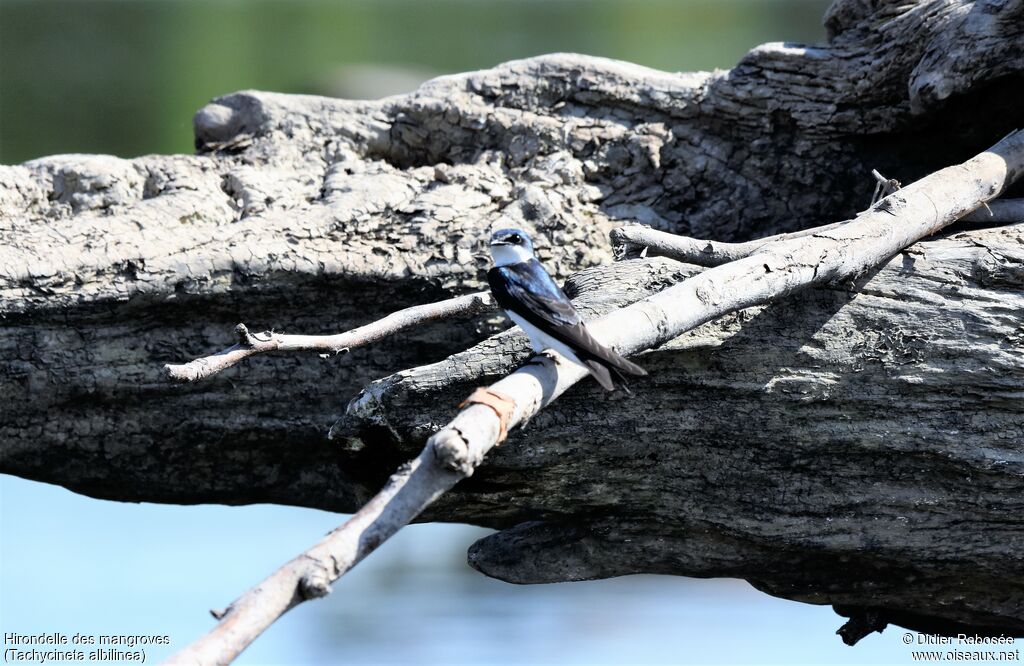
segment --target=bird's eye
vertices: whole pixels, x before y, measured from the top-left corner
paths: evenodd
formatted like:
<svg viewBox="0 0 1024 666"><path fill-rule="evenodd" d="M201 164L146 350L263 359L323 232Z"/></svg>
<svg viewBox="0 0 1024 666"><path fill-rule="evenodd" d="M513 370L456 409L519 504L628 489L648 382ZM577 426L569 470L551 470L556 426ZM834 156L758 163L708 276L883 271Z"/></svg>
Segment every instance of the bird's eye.
<svg viewBox="0 0 1024 666"><path fill-rule="evenodd" d="M517 244L521 243L522 241L521 237L517 234L513 234L508 237L508 240L510 243Z"/></svg>

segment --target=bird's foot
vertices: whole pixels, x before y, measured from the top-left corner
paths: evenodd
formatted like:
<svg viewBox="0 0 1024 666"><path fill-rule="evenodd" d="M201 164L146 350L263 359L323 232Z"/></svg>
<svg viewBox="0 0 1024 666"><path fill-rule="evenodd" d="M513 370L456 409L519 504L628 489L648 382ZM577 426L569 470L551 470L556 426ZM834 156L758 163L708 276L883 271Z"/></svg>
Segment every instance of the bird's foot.
<svg viewBox="0 0 1024 666"><path fill-rule="evenodd" d="M538 355L544 357L550 360L553 364L557 366L561 365L560 356L555 352L551 350L544 350Z"/></svg>
<svg viewBox="0 0 1024 666"><path fill-rule="evenodd" d="M557 366L561 364L561 362L557 354L549 350L546 350L532 355L523 365L523 367L531 365L544 365L545 359Z"/></svg>

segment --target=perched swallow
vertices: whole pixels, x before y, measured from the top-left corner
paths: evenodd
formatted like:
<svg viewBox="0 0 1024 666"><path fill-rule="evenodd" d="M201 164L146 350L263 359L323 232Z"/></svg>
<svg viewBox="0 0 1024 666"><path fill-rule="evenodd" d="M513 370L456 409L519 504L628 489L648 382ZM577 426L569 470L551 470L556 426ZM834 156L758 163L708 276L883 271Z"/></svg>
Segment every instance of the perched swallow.
<svg viewBox="0 0 1024 666"><path fill-rule="evenodd" d="M614 390L617 383L625 389L624 375L647 375L644 370L597 341L590 333L571 302L534 256L532 242L528 235L519 229L501 229L494 232L490 240L490 251L495 265L488 273L488 280L492 293L509 318L528 334L533 350L538 353L552 348L571 361L585 367L606 390Z"/></svg>

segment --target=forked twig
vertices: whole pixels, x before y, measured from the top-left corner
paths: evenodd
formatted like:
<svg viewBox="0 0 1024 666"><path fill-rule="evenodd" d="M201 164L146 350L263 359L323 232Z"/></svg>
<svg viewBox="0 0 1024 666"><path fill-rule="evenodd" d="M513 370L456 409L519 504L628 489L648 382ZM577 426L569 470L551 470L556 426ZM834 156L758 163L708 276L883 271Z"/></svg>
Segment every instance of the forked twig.
<svg viewBox="0 0 1024 666"><path fill-rule="evenodd" d="M871 206L874 206L880 200L901 189L902 185L898 180L886 178L875 169L872 169L871 174L876 180L876 185L871 200Z"/></svg>

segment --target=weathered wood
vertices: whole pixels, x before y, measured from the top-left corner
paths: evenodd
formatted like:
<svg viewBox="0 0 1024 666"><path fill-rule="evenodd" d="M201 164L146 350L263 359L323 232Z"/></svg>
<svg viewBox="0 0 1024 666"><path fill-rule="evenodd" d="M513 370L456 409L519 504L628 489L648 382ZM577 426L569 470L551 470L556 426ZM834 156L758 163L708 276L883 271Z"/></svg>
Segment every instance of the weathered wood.
<svg viewBox="0 0 1024 666"><path fill-rule="evenodd" d="M941 170L881 199L840 228L830 224L798 237L780 236L745 257L690 277L647 298L586 324L601 341L626 354L657 348L704 323L751 307L770 305L785 296L813 286L834 285L857 278L924 237L932 235L1002 194L1024 170L1024 131L1017 131L967 162ZM506 439L509 429L522 426L590 372L549 349L494 384L474 390L453 420L430 436L419 456L400 468L362 509L314 546L301 553L244 593L217 617L219 624L171 658L172 663L224 664L230 662L286 612L299 603L328 593L329 586L459 482L473 475L492 449ZM286 345L298 350L337 348L336 336L272 336L265 342L253 339L240 324L241 350L227 350L229 356L237 351L272 351ZM386 394L372 386L348 407L359 439L360 420L367 418L373 427L389 420L380 408ZM844 640L851 644L867 633L860 615L839 630ZM458 312L466 296L423 307L432 312ZM385 329L408 316L414 307L380 321ZM884 628L883 618L871 611L871 628ZM489 300L474 293L476 303ZM944 621L962 622L960 617Z"/></svg>
<svg viewBox="0 0 1024 666"><path fill-rule="evenodd" d="M429 519L472 513L490 524L525 524L481 541L471 554L471 562L487 574L516 582L550 582L643 572L745 577L772 594L811 602L869 606L905 614L901 622L936 632L944 621L951 626L1023 633L1024 581L1011 572L1021 570L1024 535L1020 489L1024 471L1024 230L1021 226L921 243L858 283L820 290L719 320L639 358L652 379L634 384L632 397L606 396L586 383L568 392L490 455L480 472L428 510ZM479 374L498 375L509 369L506 351L525 351L526 339L509 332L451 359L382 380L337 429L338 438L388 431L393 439L374 437L373 442L407 456L448 417L435 408L471 391ZM583 301L604 311L637 296L637 290L662 288L667 275L696 270L659 257L585 271L569 282Z"/></svg>
<svg viewBox="0 0 1024 666"><path fill-rule="evenodd" d="M663 283L664 273L692 269L654 260L592 270L612 258L606 232L628 220L695 236L737 241L851 216L871 196L871 167L905 182L976 153L1024 122L1024 3L1018 1L840 2L828 12L829 43L821 46L764 45L726 73L671 74L595 58L558 54L434 81L410 95L372 103L250 92L222 97L196 114L197 156L56 156L0 170L0 470L115 499L181 502L278 502L352 511L448 417L469 386L508 371L515 335L501 335L450 361L390 376L381 420L349 421L333 441L323 436L345 402L374 378L443 358L494 332L492 319L436 325L333 360L264 354L194 387L168 385L161 368L231 345L234 324L305 334L338 333L403 307L483 288L485 232L495 224L518 224L536 233L541 259L561 279L588 267L573 283L585 305L602 308ZM513 440L427 517L507 527L541 519L545 526L497 535L474 551L480 569L523 582L541 578L525 554L536 553L554 578L569 579L644 570L747 577L775 595L896 610L1020 632L1021 513L1021 254L1019 226L921 243L856 288L827 290L703 327L644 358L653 378L633 402L577 386L526 430L531 442ZM691 445L658 438L675 428Z"/></svg>

